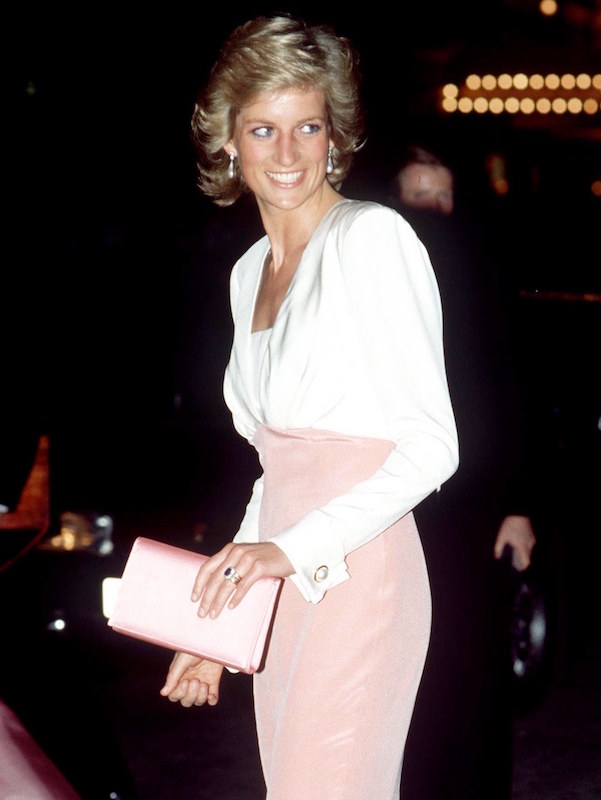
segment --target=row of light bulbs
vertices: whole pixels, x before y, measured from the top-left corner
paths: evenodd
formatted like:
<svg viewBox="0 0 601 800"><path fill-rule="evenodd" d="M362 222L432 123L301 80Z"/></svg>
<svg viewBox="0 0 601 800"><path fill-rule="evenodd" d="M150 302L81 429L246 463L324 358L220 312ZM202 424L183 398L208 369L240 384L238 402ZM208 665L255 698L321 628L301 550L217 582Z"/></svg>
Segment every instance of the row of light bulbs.
<svg viewBox="0 0 601 800"><path fill-rule="evenodd" d="M477 90L481 88L489 91L498 87L505 90L513 89L524 90L529 87L535 90L541 90L546 87L547 89L554 90L561 88L571 90L576 87L584 91L591 89L601 91L601 74L593 74L581 73L576 75L569 73L561 75L551 73L544 76L536 73L529 76L523 72L512 75L508 73L504 73L498 76L487 74L480 76L476 74L469 74L465 81L466 87L471 90ZM454 84L448 84L450 88Z"/></svg>
<svg viewBox="0 0 601 800"><path fill-rule="evenodd" d="M451 82L442 87L440 101L441 109L448 113L479 113L542 114L582 114L593 115L601 111L601 74L559 74L551 73L546 75L518 73L513 75L505 73L497 76L490 74L481 75L469 74L462 87Z"/></svg>

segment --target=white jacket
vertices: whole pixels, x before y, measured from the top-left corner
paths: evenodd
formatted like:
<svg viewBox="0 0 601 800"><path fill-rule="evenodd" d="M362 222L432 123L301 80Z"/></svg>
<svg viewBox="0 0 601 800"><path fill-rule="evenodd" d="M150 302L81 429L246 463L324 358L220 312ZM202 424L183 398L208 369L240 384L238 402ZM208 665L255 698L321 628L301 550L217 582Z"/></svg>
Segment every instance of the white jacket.
<svg viewBox="0 0 601 800"><path fill-rule="evenodd" d="M437 285L427 252L408 223L394 210L372 202L341 200L325 214L307 245L274 324L261 370L258 397L253 388L251 349L251 326L258 287L270 243L265 235L236 262L231 275L231 304L234 323L233 347L224 382L224 394L237 431L252 444L255 431L262 423L278 428L313 428L392 441L396 447L379 470L345 494L314 510L270 539L286 553L296 572L291 578L308 601L318 602L329 589L348 578L344 555L368 542L408 512L452 475L458 466L457 434L447 387L442 346L442 316ZM263 485L262 475L256 482L235 542L258 542L258 521ZM314 577L317 566L328 566L328 579L317 584Z"/></svg>

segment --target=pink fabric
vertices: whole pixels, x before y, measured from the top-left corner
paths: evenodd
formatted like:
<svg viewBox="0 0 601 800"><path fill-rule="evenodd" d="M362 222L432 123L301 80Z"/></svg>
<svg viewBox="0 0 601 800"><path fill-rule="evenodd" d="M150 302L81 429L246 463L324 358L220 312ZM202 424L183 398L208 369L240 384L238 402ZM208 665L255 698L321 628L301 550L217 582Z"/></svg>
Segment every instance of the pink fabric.
<svg viewBox="0 0 601 800"><path fill-rule="evenodd" d="M200 566L207 560L208 556L163 542L139 536L134 543L124 569L118 594L108 623L114 630L173 650L191 653L251 674L260 667L274 607L281 583L279 579L266 577L254 583L245 597L245 601L233 609L226 607L216 620L198 617L197 604L190 603L190 593Z"/></svg>
<svg viewBox="0 0 601 800"><path fill-rule="evenodd" d="M261 759L268 789L267 800L307 800L314 797L335 800L398 800L403 752L429 642L431 615L430 589L420 539L412 514L407 515L366 545L346 557L351 579L330 590L319 604L309 604L290 580L284 582L264 670L254 676L255 703ZM393 446L390 442L345 436L317 430L284 431L262 426L254 438L266 474L260 520L260 536L264 540L369 475L382 464Z"/></svg>
<svg viewBox="0 0 601 800"><path fill-rule="evenodd" d="M27 731L12 710L0 701L0 797L4 800L79 800L79 796L41 749Z"/></svg>

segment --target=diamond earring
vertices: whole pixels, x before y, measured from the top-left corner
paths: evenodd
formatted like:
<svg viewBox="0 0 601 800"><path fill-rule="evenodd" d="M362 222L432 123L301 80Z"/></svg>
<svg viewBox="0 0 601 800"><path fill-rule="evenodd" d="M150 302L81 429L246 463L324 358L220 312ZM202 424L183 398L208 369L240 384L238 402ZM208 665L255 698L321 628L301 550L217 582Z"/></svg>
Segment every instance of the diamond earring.
<svg viewBox="0 0 601 800"><path fill-rule="evenodd" d="M235 176L235 167L234 169L235 155L232 151L229 155L230 160L229 163L227 173L229 179L233 179Z"/></svg>

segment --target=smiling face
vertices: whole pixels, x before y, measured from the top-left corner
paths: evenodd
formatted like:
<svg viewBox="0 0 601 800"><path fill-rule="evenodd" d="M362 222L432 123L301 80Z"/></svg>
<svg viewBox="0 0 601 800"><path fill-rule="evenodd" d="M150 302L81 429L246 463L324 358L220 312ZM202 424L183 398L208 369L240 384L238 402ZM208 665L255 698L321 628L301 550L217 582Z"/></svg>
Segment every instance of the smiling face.
<svg viewBox="0 0 601 800"><path fill-rule="evenodd" d="M237 117L233 138L225 147L229 155L232 151L238 157L241 173L246 183L255 196L262 212L297 209L308 203L319 202L324 194L334 191L326 179L328 148L334 144L329 135L324 94L316 89L306 90L295 88L268 95L263 95L243 107Z"/></svg>

